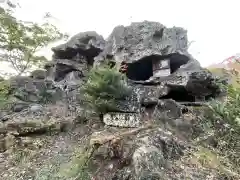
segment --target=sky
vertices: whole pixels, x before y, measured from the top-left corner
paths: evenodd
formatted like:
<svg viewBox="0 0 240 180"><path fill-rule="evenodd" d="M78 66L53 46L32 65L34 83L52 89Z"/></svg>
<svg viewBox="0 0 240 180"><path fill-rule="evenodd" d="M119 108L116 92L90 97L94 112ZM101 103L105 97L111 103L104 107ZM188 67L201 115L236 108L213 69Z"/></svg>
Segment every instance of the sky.
<svg viewBox="0 0 240 180"><path fill-rule="evenodd" d="M50 12L55 18L54 23L58 27L63 31L69 33L71 36L77 33L85 31L93 30L107 38L115 26L120 25L128 25L132 22L137 22L145 20L152 21L156 21L161 23L168 27L179 26L188 30L188 35L189 41L195 41L190 47L189 52L204 66L223 61L226 58L240 52L240 31L239 14L240 0L154 0L73 0L19 0L21 7L17 12L18 17L25 20L40 21L43 16L46 12ZM41 51L48 57L51 57L50 46Z"/></svg>

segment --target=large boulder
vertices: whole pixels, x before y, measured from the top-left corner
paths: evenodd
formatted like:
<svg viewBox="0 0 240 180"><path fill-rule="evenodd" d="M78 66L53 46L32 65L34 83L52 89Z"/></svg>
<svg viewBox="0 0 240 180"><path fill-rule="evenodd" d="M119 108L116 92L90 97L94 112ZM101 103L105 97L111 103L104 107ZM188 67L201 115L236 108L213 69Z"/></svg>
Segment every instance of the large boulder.
<svg viewBox="0 0 240 180"><path fill-rule="evenodd" d="M129 26L123 27L125 26L119 26L115 27L108 39L107 45L103 52L100 56L95 59L98 60L102 60L101 57L105 58L108 56L113 56L116 61L120 60L121 61L125 61L129 63L133 63L134 62L153 55L163 56L175 53L186 53L188 46L187 31L182 28L176 27L172 28L168 28L161 24L157 22L144 21L140 22L133 23Z"/></svg>
<svg viewBox="0 0 240 180"><path fill-rule="evenodd" d="M174 161L180 160L184 153L184 149L189 148L187 142L181 138L178 137L169 131L156 126L150 126L146 124L144 126L137 128L126 129L110 127L101 131L95 132L91 135L89 142L91 146L96 148L93 154L95 164L104 159L103 167L95 175L96 178L103 177L102 179L122 179L126 180L129 179L133 180L137 179L142 180L152 179L156 180L165 179L171 179L167 177L168 169ZM113 171L109 172L108 169L110 163ZM115 178L109 178L114 175Z"/></svg>
<svg viewBox="0 0 240 180"><path fill-rule="evenodd" d="M35 70L32 72L31 73L30 77L32 77L34 79L45 79L46 75L46 71L44 70Z"/></svg>
<svg viewBox="0 0 240 180"><path fill-rule="evenodd" d="M100 35L93 31L89 31L87 32L83 32L78 34L74 36L66 43L53 48L52 49L56 58L61 59L72 59L78 54L80 54L86 57L88 57L88 60L94 60L91 58L93 58L99 54L103 49L105 46L105 42L104 38Z"/></svg>
<svg viewBox="0 0 240 180"><path fill-rule="evenodd" d="M203 101L208 99L211 97L216 97L220 95L220 94L224 94L218 83L218 79L213 76L211 72L207 70L202 68L194 69L195 68L186 69L183 67L178 69L175 73L171 75L165 80L163 82L169 89L169 94L173 95L175 99L173 100L179 100L179 98L183 101ZM175 92L175 95L172 93ZM176 94L178 93L179 95Z"/></svg>
<svg viewBox="0 0 240 180"><path fill-rule="evenodd" d="M53 71L53 76L55 76L51 79L54 79L56 81L60 81L64 79L68 73L70 73L74 71L78 71L81 78L82 77L88 72L88 66L87 61L86 59L82 59L81 63L80 61L78 62L66 59L59 59L55 61L55 65Z"/></svg>
<svg viewBox="0 0 240 180"><path fill-rule="evenodd" d="M15 97L22 101L30 102L34 102L38 101L37 90L37 89L33 82L35 81L31 77L19 76L15 76L17 77L12 77L10 80L10 89L12 90Z"/></svg>
<svg viewBox="0 0 240 180"><path fill-rule="evenodd" d="M25 76L18 76L10 78L10 90L12 95L22 102L43 102L50 101L54 101L61 98L61 91L60 89L55 87L52 81L50 81L43 79L38 79L40 78L35 79ZM17 104L17 108L18 107L16 111L20 111L20 109L24 109L25 107L26 106L22 106L22 103L20 107L18 102Z"/></svg>
<svg viewBox="0 0 240 180"><path fill-rule="evenodd" d="M87 32L83 32L78 34L74 36L67 42L56 47L52 48L52 50L54 53L52 62L49 62L44 66L47 71L47 78L58 82L62 81L63 82L67 82L69 77L65 77L70 73L78 71L78 77L77 79L85 77L90 68L93 64L94 60L94 57L98 56L100 52L102 52L105 46L105 42L104 38L100 35L93 31L89 31ZM66 83L64 86L68 86Z"/></svg>
<svg viewBox="0 0 240 180"><path fill-rule="evenodd" d="M182 107L176 103L177 102L171 99L167 99L165 100L159 100L158 103L155 108L153 114L153 119L155 120L162 121L167 120L167 121L171 119L175 119L181 117L182 113Z"/></svg>
<svg viewBox="0 0 240 180"><path fill-rule="evenodd" d="M218 84L218 79L215 78L210 71L206 70L201 70L203 71L197 71L190 74L190 77L188 82L186 86L187 91L191 94L197 97L199 96L208 97L216 97L216 96L221 94L221 89Z"/></svg>
<svg viewBox="0 0 240 180"><path fill-rule="evenodd" d="M210 72L202 68L197 60L194 59L188 52L188 43L187 32L184 28L176 27L168 28L158 22L145 21L141 22L135 22L128 26L116 26L106 41L100 35L93 31L83 32L74 36L66 43L53 48L52 49L54 53L53 57L53 61L45 66L49 78L55 81L62 82L67 86L67 74L78 71L79 75L76 79L80 79L85 77L90 68L93 64L96 66L102 63L109 62L109 60L118 67L124 62L127 65L126 74L129 80L136 82L142 82L142 86L139 88L142 95L141 100L146 104L152 103L157 101L159 97L166 96L178 101L178 97L171 97L178 92L183 95L181 101L194 101L216 96L219 91L218 86L214 83L214 78ZM127 104L124 102L120 102L120 109L122 109L122 104ZM146 83L150 84L154 87L146 87ZM198 91L200 85L202 90Z"/></svg>
<svg viewBox="0 0 240 180"><path fill-rule="evenodd" d="M219 93L219 89L211 73L201 67L199 62L188 53L188 43L187 32L185 29L178 27L168 28L157 22L145 21L133 23L129 26L116 26L108 39L107 44L103 51L95 59L95 65L98 66L103 62L107 62L110 60L114 64L121 69L122 63L127 64L126 75L132 82L142 83L145 87L147 83L160 88L155 88L154 93L144 93L151 95L148 97L143 97L147 103L151 103L151 101L156 101L159 97L157 96L164 96L168 95L168 98L172 98L168 94L173 91L183 93L182 101L189 101L189 99L197 100L215 96Z"/></svg>

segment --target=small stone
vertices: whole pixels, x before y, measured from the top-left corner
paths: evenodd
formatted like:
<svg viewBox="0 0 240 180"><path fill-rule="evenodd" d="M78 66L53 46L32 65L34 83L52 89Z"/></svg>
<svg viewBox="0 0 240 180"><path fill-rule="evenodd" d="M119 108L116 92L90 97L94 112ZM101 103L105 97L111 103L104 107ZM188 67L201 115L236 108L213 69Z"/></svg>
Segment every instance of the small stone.
<svg viewBox="0 0 240 180"><path fill-rule="evenodd" d="M99 124L96 123L92 125L92 128L97 129L101 128L100 127L100 124Z"/></svg>
<svg viewBox="0 0 240 180"><path fill-rule="evenodd" d="M51 119L51 117L46 114L46 116L45 114L43 119L45 120L43 121L47 121Z"/></svg>
<svg viewBox="0 0 240 180"><path fill-rule="evenodd" d="M10 116L5 116L1 118L2 119L0 120L4 122L9 120Z"/></svg>
<svg viewBox="0 0 240 180"><path fill-rule="evenodd" d="M42 112L43 110L43 106L38 104L34 104L36 105L32 105L30 108L30 111L34 113Z"/></svg>
<svg viewBox="0 0 240 180"><path fill-rule="evenodd" d="M109 169L113 169L113 164L110 164L109 167Z"/></svg>
<svg viewBox="0 0 240 180"><path fill-rule="evenodd" d="M24 137L26 138L21 138L22 142L23 145L26 146L27 146L33 143L33 142L32 138L28 137Z"/></svg>
<svg viewBox="0 0 240 180"><path fill-rule="evenodd" d="M0 163L4 162L4 156L1 152L0 155Z"/></svg>
<svg viewBox="0 0 240 180"><path fill-rule="evenodd" d="M3 112L5 111L1 112L0 113L0 121L5 121L9 120L10 116L7 115L7 112Z"/></svg>
<svg viewBox="0 0 240 180"><path fill-rule="evenodd" d="M47 112L46 115L48 116L52 116L52 112Z"/></svg>
<svg viewBox="0 0 240 180"><path fill-rule="evenodd" d="M18 103L14 105L13 108L13 112L20 112L28 107L28 105L24 103Z"/></svg>
<svg viewBox="0 0 240 180"><path fill-rule="evenodd" d="M30 77L32 77L34 79L44 79L46 76L46 71L42 70L36 70L32 72L31 73Z"/></svg>

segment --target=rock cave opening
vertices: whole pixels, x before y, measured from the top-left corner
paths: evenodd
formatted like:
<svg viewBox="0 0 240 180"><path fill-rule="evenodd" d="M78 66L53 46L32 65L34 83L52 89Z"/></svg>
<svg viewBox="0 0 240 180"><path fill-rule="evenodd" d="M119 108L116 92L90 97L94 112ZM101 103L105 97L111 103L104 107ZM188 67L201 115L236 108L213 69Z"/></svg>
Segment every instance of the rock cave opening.
<svg viewBox="0 0 240 180"><path fill-rule="evenodd" d="M88 64L88 65L93 66L94 61L94 57L98 56L102 51L101 49L93 47L92 47L87 50L83 50L79 48L78 51L79 54L86 57Z"/></svg>
<svg viewBox="0 0 240 180"><path fill-rule="evenodd" d="M71 59L77 55L77 53L78 53L76 49L71 48L67 48L64 50L60 50L56 52L55 50L54 52L55 54L54 55L56 59Z"/></svg>
<svg viewBox="0 0 240 180"><path fill-rule="evenodd" d="M177 102L195 102L195 97L191 95L187 92L185 88L173 88L175 89L171 89L167 95L160 97L160 99L172 99L176 101Z"/></svg>
<svg viewBox="0 0 240 180"><path fill-rule="evenodd" d="M129 79L137 81L143 81L148 80L152 75L153 77L153 69L152 60L152 56L149 56L133 63L129 63L128 65L128 69L127 70L126 75Z"/></svg>
<svg viewBox="0 0 240 180"><path fill-rule="evenodd" d="M56 67L55 77L54 81L59 81L63 80L66 75L67 74L73 71L78 71L75 69L71 66L70 66L63 64L58 64Z"/></svg>
<svg viewBox="0 0 240 180"><path fill-rule="evenodd" d="M178 70L181 66L188 63L189 59L187 56L176 53L169 55L170 61L170 68L171 74Z"/></svg>
<svg viewBox="0 0 240 180"><path fill-rule="evenodd" d="M143 81L147 80L155 74L158 76L159 72L165 76L166 76L166 70L170 72L169 75L173 73L179 69L182 65L186 64L190 60L187 56L176 53L165 56L154 55L145 57L135 62L131 63L128 64L128 68L126 74L129 79L137 81ZM166 64L165 62L165 66L164 68L162 64L163 60L168 63Z"/></svg>
<svg viewBox="0 0 240 180"><path fill-rule="evenodd" d="M97 48L91 46L89 49L83 49L83 47L73 48L67 48L64 50L54 51L54 58L57 59L73 59L79 56L81 56L86 57L88 64L92 66L94 62L94 57L98 56L102 51L101 49Z"/></svg>

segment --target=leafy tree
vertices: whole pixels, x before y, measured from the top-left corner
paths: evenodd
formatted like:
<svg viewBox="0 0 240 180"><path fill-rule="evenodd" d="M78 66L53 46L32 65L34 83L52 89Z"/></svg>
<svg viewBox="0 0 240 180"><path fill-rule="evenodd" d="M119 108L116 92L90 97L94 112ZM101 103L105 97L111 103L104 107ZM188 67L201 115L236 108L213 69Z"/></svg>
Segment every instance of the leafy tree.
<svg viewBox="0 0 240 180"><path fill-rule="evenodd" d="M103 66L99 67L96 67L91 70L89 74L89 77L87 82L83 88L83 92L89 105L93 108L99 113L102 114L112 110L116 109L116 101L119 100L125 99L130 93L130 88L126 85L125 80L125 76L118 71L114 68L110 68L107 66Z"/></svg>
<svg viewBox="0 0 240 180"><path fill-rule="evenodd" d="M49 16L45 17L46 22L42 24L38 24L33 22L28 22L17 19L13 14L13 9L11 5L8 9L0 7L0 61L10 63L14 70L20 75L26 72L35 67L41 66L46 59L45 57L36 55L36 52L50 43L63 38L64 36L56 27L48 22Z"/></svg>

